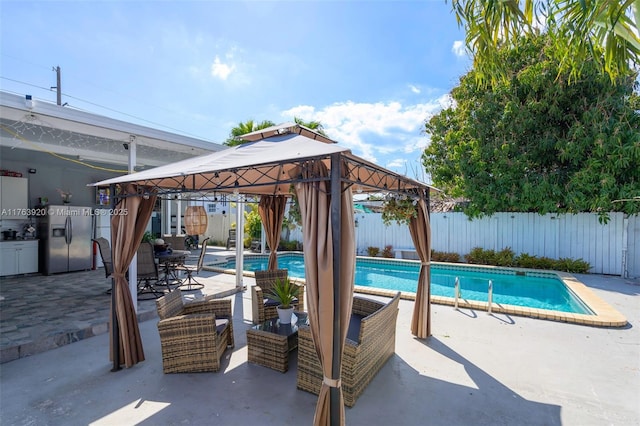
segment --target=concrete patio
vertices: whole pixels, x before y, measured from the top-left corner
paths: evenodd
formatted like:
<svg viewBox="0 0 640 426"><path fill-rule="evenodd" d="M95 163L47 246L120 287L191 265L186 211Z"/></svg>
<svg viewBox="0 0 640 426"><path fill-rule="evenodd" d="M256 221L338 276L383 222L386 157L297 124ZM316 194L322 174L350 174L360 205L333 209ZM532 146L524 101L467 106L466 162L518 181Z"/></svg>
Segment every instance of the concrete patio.
<svg viewBox="0 0 640 426"><path fill-rule="evenodd" d="M347 425L469 425L640 425L640 283L609 276L579 275L581 280L628 318L630 325L622 329L597 328L468 310L457 311L448 306L432 305L433 335L426 341L416 340L409 332L413 302L401 300L397 327L396 352L359 399L354 408L346 410ZM311 424L317 396L296 389L296 351L290 353L290 370L285 374L247 363L246 330L250 326L251 310L250 291L228 296L233 302L236 348L224 354L222 371L215 373L163 375L159 341L152 301L140 302L143 320L140 324L146 360L130 369L112 372L108 356L108 334L102 334L0 365L1 383L0 407L1 423L15 425L133 425L211 424L216 425L278 425ZM210 282L229 289L234 285L234 276L208 273ZM77 309L77 317L82 319L84 306L64 306L65 311ZM44 297L56 288L48 285L33 297ZM104 284L103 271L92 271L98 284ZM253 280L245 278L246 286Z"/></svg>

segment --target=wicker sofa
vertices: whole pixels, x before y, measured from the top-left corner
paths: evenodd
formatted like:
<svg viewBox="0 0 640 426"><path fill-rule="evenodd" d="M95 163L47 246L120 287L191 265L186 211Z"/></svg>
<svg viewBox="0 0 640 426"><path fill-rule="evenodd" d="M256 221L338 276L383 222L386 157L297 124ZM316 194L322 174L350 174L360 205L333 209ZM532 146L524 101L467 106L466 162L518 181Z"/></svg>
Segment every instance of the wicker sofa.
<svg viewBox="0 0 640 426"><path fill-rule="evenodd" d="M278 316L277 309L278 304L269 297L269 293L275 283L278 279L282 280L287 278L288 274L288 269L279 269L274 271L264 270L255 271L255 279L256 285L251 287L252 305L252 319L254 324L261 324L267 320ZM298 283L291 283L300 286L297 297L298 302L294 304L295 310L304 311L304 286Z"/></svg>
<svg viewBox="0 0 640 426"><path fill-rule="evenodd" d="M377 301L359 297L354 297L351 320L349 325L343 358L342 373L342 387L346 406L352 407L359 396L395 351L396 322L397 318L400 293L398 293L386 304ZM322 381L322 374L309 326L300 326L298 333L298 355L297 384L298 388L315 394L319 393Z"/></svg>
<svg viewBox="0 0 640 426"><path fill-rule="evenodd" d="M160 319L158 326L160 336L164 373L175 373L217 371L220 369L220 360L224 351L229 347L234 347L234 342L231 304L231 299L208 299L184 303L180 289L175 289L156 301L158 315Z"/></svg>

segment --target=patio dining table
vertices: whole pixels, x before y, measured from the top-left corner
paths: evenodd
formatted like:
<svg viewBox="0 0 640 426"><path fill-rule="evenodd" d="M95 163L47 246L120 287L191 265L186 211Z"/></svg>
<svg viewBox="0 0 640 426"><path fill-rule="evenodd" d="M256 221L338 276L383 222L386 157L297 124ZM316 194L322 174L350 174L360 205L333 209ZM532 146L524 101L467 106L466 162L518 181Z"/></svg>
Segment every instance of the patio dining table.
<svg viewBox="0 0 640 426"><path fill-rule="evenodd" d="M163 266L164 272L164 277L165 283L168 289L171 290L171 284L178 285L182 284L182 280L179 276L176 267L183 264L186 259L191 253L190 251L182 250L173 250L169 251L156 253L156 257L158 260L159 265Z"/></svg>

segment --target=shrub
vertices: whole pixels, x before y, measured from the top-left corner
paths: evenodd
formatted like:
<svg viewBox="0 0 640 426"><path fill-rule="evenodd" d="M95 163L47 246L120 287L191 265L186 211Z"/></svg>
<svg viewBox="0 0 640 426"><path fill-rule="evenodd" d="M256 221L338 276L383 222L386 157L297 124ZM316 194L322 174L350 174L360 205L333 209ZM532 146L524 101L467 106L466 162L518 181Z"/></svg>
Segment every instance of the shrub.
<svg viewBox="0 0 640 426"><path fill-rule="evenodd" d="M474 247L465 257L467 263L488 265L501 266L515 266L524 268L554 270L578 273L586 273L591 267L589 263L581 259L576 259L562 258L557 260L546 257L540 257L523 253L517 256L509 246L498 252L491 250L486 250L479 247ZM437 261L442 259L443 255L436 252L432 252L432 260Z"/></svg>
<svg viewBox="0 0 640 426"><path fill-rule="evenodd" d="M250 212L244 212L245 222L244 229L245 235L248 235L250 239L260 239L262 230L262 225L260 216L259 216L257 204L252 203L250 204L251 210Z"/></svg>
<svg viewBox="0 0 640 426"><path fill-rule="evenodd" d="M371 247L367 247L367 253L369 257L375 257L379 254L380 250L378 247L369 246Z"/></svg>
<svg viewBox="0 0 640 426"><path fill-rule="evenodd" d="M590 264L582 259L559 258L555 263L556 265L555 269L557 270L574 273L586 273L591 268Z"/></svg>
<svg viewBox="0 0 640 426"><path fill-rule="evenodd" d="M287 241L283 241L281 240L279 245L279 249L285 251L297 251L301 250L302 244L299 242L295 240Z"/></svg>
<svg viewBox="0 0 640 426"><path fill-rule="evenodd" d="M515 266L526 268L536 268L538 264L538 260L537 256L533 256L526 253L521 254L515 258Z"/></svg>
<svg viewBox="0 0 640 426"><path fill-rule="evenodd" d="M432 261L440 262L459 263L462 257L457 253L453 252L439 252L432 249L431 256Z"/></svg>
<svg viewBox="0 0 640 426"><path fill-rule="evenodd" d="M484 264L486 265L491 264L496 255L494 250L486 250L480 247L474 247L469 254L465 255L465 260L466 258L467 263L476 264Z"/></svg>
<svg viewBox="0 0 640 426"><path fill-rule="evenodd" d="M515 265L519 267L537 269L546 269L577 273L586 273L591 268L590 264L582 259L578 259L576 260L568 258L562 258L557 260L546 257L540 257L534 256L524 253L523 253L515 258Z"/></svg>
<svg viewBox="0 0 640 426"><path fill-rule="evenodd" d="M390 245L386 245L382 252L382 257L387 258L393 258L394 256L393 251L393 247Z"/></svg>
<svg viewBox="0 0 640 426"><path fill-rule="evenodd" d="M515 254L509 246L499 252L495 253L495 255L492 264L498 266L513 266L515 263Z"/></svg>

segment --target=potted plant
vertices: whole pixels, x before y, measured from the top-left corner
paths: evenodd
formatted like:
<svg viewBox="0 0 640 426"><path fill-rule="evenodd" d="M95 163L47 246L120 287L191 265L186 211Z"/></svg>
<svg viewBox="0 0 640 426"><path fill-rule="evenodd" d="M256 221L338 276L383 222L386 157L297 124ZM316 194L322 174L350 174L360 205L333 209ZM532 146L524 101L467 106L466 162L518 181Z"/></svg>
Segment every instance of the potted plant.
<svg viewBox="0 0 640 426"><path fill-rule="evenodd" d="M281 325L282 324L291 324L293 309L292 303L297 299L299 287L291 282L289 278L281 279L277 278L270 292L271 297L275 300L279 302L277 309Z"/></svg>

